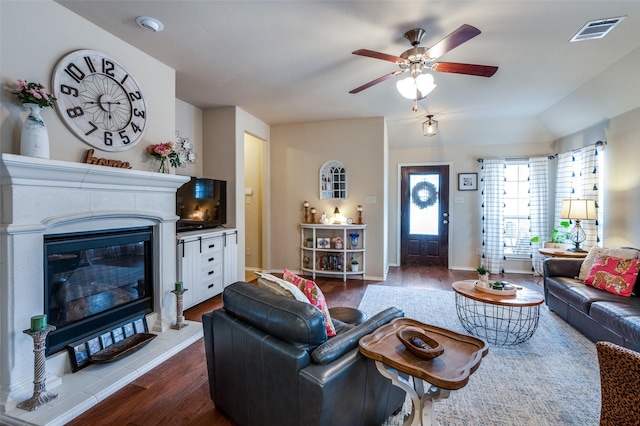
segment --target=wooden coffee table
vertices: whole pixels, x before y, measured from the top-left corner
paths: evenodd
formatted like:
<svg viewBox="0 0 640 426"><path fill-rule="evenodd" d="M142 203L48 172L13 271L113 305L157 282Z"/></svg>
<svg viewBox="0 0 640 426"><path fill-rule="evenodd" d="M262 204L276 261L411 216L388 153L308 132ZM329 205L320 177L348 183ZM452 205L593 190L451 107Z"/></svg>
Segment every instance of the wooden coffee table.
<svg viewBox="0 0 640 426"><path fill-rule="evenodd" d="M543 296L538 292L525 288L519 289L515 295L499 295L482 292L475 289L475 280L456 281L452 285L455 292L456 308L458 316L463 326L469 333L486 339L489 343L497 345L513 345L521 343L529 339L534 333L538 325L540 305L544 302Z"/></svg>
<svg viewBox="0 0 640 426"><path fill-rule="evenodd" d="M359 340L360 351L363 355L374 360L378 371L407 393L411 398L413 405L411 414L405 421L404 425L431 425L433 420L431 416L432 403L438 399L447 398L451 390L460 389L468 383L469 377L479 367L481 360L489 351L488 343L481 339L423 323L409 318L398 318L379 328L373 333L363 337ZM396 332L408 327L419 328L423 333L440 343L444 348L444 353L433 359L423 359L409 352L396 336ZM425 393L423 380L431 385ZM410 375L409 380L404 379L398 372Z"/></svg>

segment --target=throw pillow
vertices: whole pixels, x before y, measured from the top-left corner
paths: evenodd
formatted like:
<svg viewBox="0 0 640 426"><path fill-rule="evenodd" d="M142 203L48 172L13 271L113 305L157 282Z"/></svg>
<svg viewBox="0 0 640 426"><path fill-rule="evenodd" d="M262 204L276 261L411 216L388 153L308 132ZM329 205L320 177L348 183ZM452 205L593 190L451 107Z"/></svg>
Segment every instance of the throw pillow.
<svg viewBox="0 0 640 426"><path fill-rule="evenodd" d="M305 303L309 303L309 301L305 294L297 287L291 283L270 274L267 274L255 272L258 277L258 287L263 288L273 293L294 299Z"/></svg>
<svg viewBox="0 0 640 426"><path fill-rule="evenodd" d="M602 255L596 258L585 282L585 284L616 294L627 297L630 296L637 278L640 267L640 261L635 259L624 259Z"/></svg>
<svg viewBox="0 0 640 426"><path fill-rule="evenodd" d="M585 281L595 260L599 255L603 255L625 259L635 259L638 255L638 250L632 249L615 249L601 248L597 246L593 246L584 260L581 266L578 280Z"/></svg>
<svg viewBox="0 0 640 426"><path fill-rule="evenodd" d="M283 276L285 280L295 284L307 297L310 303L320 310L324 317L327 336L330 337L336 336L336 331L330 315L328 307L324 296L321 290L314 281L303 278L286 269L285 268Z"/></svg>

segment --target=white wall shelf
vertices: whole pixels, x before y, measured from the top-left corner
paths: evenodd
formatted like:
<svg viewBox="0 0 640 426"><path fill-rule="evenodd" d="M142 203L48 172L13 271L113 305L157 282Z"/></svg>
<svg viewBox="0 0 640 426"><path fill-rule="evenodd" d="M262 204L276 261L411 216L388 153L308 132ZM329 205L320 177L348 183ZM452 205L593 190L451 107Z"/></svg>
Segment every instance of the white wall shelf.
<svg viewBox="0 0 640 426"><path fill-rule="evenodd" d="M363 279L365 278L366 268L366 225L334 225L310 224L302 223L300 227L301 242L300 249L301 270L312 275L313 279L319 274L331 276L341 276L346 283L347 277L359 275ZM350 234L359 234L357 246L352 248L350 242ZM343 246L336 248L335 237L341 237ZM351 264L352 258L358 262L358 270L354 271ZM326 244L318 244L321 239L329 242Z"/></svg>

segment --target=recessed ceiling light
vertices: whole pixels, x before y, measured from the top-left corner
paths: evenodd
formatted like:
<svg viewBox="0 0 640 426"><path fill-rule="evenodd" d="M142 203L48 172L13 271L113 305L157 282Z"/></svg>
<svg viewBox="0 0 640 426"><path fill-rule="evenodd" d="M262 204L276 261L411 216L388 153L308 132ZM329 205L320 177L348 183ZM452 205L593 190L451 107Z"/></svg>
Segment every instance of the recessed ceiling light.
<svg viewBox="0 0 640 426"><path fill-rule="evenodd" d="M163 31L164 27L163 23L155 18L147 16L140 16L136 18L137 24L141 27L154 32L158 32Z"/></svg>

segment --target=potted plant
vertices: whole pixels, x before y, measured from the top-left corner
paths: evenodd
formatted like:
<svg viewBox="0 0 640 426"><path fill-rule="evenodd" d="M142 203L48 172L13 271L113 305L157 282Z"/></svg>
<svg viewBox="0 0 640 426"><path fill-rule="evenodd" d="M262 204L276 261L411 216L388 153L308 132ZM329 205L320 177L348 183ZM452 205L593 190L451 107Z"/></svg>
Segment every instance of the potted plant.
<svg viewBox="0 0 640 426"><path fill-rule="evenodd" d="M351 270L354 272L358 272L359 270L359 262L357 260L353 259L351 261Z"/></svg>
<svg viewBox="0 0 640 426"><path fill-rule="evenodd" d="M567 221L563 221L558 225L565 230L555 228L552 232L549 242L544 242L544 248L566 248L566 242L570 240L570 233L568 230L571 224ZM536 243L540 242L540 238L537 236L531 238L531 243Z"/></svg>
<svg viewBox="0 0 640 426"><path fill-rule="evenodd" d="M308 237L307 239L306 237L306 246L309 248L313 248L314 246L313 238L312 237Z"/></svg>
<svg viewBox="0 0 640 426"><path fill-rule="evenodd" d="M488 282L489 278L490 271L485 266L481 265L480 265L476 267L476 271L478 272L479 280L484 282Z"/></svg>

